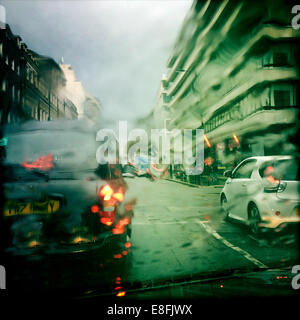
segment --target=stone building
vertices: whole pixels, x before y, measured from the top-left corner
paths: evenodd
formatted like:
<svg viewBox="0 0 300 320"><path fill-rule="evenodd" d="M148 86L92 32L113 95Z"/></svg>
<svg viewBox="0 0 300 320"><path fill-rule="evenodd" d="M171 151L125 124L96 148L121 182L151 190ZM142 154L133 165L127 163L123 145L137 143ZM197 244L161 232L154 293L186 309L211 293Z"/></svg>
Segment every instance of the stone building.
<svg viewBox="0 0 300 320"><path fill-rule="evenodd" d="M204 129L206 146L205 155L219 161L220 168L235 164L243 158L253 155L289 154L296 152L295 137L298 126L299 94L299 68L300 30L293 29L291 25L293 4L289 2L268 0L263 2L255 1L195 1L187 15L178 36L172 53L167 63L168 72L162 78L158 95L157 104L154 109L154 118L163 126L167 124L168 129L200 128Z"/></svg>
<svg viewBox="0 0 300 320"><path fill-rule="evenodd" d="M43 56L29 49L19 36L15 36L8 25L4 28L0 29L0 64L1 68L0 77L1 90L0 95L0 120L1 124L17 122L32 119L42 121L60 118L77 119L78 116L76 106L63 94L63 90L66 80L62 71L59 66L52 58Z"/></svg>
<svg viewBox="0 0 300 320"><path fill-rule="evenodd" d="M21 109L22 74L22 68L23 62L20 54L21 48L21 38L13 35L8 25L0 28L0 100L0 123L4 123L14 121L24 116L24 115Z"/></svg>
<svg viewBox="0 0 300 320"><path fill-rule="evenodd" d="M64 89L64 93L67 98L71 100L76 107L78 112L78 119L84 119L88 120L92 124L100 123L99 122L101 119L102 106L98 98L95 97L86 90L82 84L77 78L74 70L70 64L65 64L63 62L59 65L65 77L66 81Z"/></svg>

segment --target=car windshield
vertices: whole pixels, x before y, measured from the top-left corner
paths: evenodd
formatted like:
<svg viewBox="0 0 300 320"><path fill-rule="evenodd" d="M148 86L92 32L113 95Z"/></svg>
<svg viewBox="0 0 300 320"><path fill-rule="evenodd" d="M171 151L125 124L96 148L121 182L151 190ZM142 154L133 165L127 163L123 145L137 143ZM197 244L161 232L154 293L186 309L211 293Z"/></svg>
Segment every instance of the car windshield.
<svg viewBox="0 0 300 320"><path fill-rule="evenodd" d="M131 297L145 299L148 294L159 299L192 296L194 292L196 297L267 296L294 297L299 292L300 282L299 230L300 222L299 137L300 73L300 3L283 0L248 1L190 0L97 1L91 0L0 0L0 177L1 181L0 222L0 286L23 295L58 292L78 298L107 297L121 301ZM115 310L102 316L122 315ZM164 315L170 315L164 308Z"/></svg>

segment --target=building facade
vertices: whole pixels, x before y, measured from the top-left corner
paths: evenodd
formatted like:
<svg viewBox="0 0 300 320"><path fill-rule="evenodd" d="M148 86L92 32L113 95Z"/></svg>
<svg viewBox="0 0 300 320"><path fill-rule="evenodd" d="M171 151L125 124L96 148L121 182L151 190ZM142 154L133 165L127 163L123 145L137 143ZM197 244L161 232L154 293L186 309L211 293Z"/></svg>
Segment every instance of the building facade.
<svg viewBox="0 0 300 320"><path fill-rule="evenodd" d="M61 70L62 70L65 77L66 81L64 88L64 93L67 98L76 106L78 113L78 119L84 119L88 120L92 124L96 124L101 120L102 106L98 98L95 97L86 90L82 84L77 78L74 70L70 64L65 64L63 62L59 65Z"/></svg>
<svg viewBox="0 0 300 320"><path fill-rule="evenodd" d="M21 50L21 37L15 37L8 26L3 25L0 29L0 90L0 99L1 103L0 108L0 118L1 124L13 121L18 118L22 117L21 102L22 80L22 66L23 62L19 53Z"/></svg>
<svg viewBox="0 0 300 320"><path fill-rule="evenodd" d="M293 16L291 12L293 5L284 1L209 1L195 1L185 19L171 55L167 63L168 73L162 78L156 106L153 111L155 119L170 130L175 128L184 129L204 128L205 156L216 160L220 168L233 166L244 158L253 155L291 154L297 151L295 140L298 125L299 95L299 68L300 30L292 29L291 22Z"/></svg>
<svg viewBox="0 0 300 320"><path fill-rule="evenodd" d="M77 119L78 116L76 107L63 93L63 89L65 85L66 81L64 74L57 63L51 58L40 55L29 49L19 36L15 36L7 24L5 27L0 29L0 64L1 68L0 77L1 90L0 97L0 124L19 122L32 119L40 121L46 121L60 118Z"/></svg>

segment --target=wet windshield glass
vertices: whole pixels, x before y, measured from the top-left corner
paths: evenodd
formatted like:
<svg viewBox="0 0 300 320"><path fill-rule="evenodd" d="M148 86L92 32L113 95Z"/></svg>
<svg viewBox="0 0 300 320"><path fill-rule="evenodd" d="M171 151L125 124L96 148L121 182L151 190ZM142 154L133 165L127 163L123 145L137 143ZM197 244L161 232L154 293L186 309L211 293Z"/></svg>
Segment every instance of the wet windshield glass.
<svg viewBox="0 0 300 320"><path fill-rule="evenodd" d="M289 159L287 160L286 160L269 161L263 164L259 171L261 177L265 177L271 174L272 175L277 179L281 180L292 181L299 181L299 176L298 161L295 159Z"/></svg>
<svg viewBox="0 0 300 320"><path fill-rule="evenodd" d="M40 160L42 163L41 168L47 170L51 169L54 165L57 167L69 167L69 169L81 167L82 168L97 168L97 163L95 158L96 146L95 137L91 134L86 134L73 131L48 131L38 130L36 131L9 135L7 142L6 151L7 149L6 162L14 164L19 164L25 167L29 168L31 167ZM39 167L37 163L36 168Z"/></svg>
<svg viewBox="0 0 300 320"><path fill-rule="evenodd" d="M112 1L74 0L0 0L0 164L1 168L0 249L0 289L3 285L1 266L6 270L6 286L15 291L34 293L69 290L70 295L79 297L96 295L121 299L152 296L164 298L247 296L296 296L298 286L300 207L299 148L300 8L296 1L274 0L235 0L229 1L207 0Z"/></svg>

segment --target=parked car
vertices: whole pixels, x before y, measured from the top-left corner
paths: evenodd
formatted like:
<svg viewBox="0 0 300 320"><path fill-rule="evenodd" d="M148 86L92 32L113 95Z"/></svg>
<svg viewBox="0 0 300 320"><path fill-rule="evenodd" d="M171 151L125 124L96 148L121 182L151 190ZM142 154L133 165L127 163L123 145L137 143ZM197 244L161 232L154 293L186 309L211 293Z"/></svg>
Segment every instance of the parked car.
<svg viewBox="0 0 300 320"><path fill-rule="evenodd" d="M136 176L141 177L145 177L149 175L147 171L147 170L149 167L149 165L148 158L144 156L140 156L135 159L135 163L131 165L133 165L135 169L135 172Z"/></svg>
<svg viewBox="0 0 300 320"><path fill-rule="evenodd" d="M135 176L135 167L133 165L125 164L122 169L122 175L123 177L134 178Z"/></svg>
<svg viewBox="0 0 300 320"><path fill-rule="evenodd" d="M56 252L63 249L72 250L79 244L104 244L111 241L121 246L129 240L131 233L131 219L133 214L131 202L126 200L127 185L122 177L122 173L118 165L98 165L96 158L96 141L94 133L85 122L69 120L46 122L29 122L21 125L7 126L4 130L6 140L5 155L2 164L4 171L3 187L5 199L3 207L3 228L7 235L7 250L18 252L27 248L36 248Z"/></svg>
<svg viewBox="0 0 300 320"><path fill-rule="evenodd" d="M228 178L220 195L221 206L226 218L232 218L247 224L253 233L257 233L264 228L276 229L276 231L283 230L285 226L300 222L300 217L299 206L300 202L299 189L300 184L299 179L299 167L297 158L290 156L261 156L248 158L243 161L232 171L227 171L224 173Z"/></svg>

